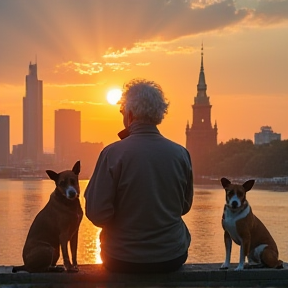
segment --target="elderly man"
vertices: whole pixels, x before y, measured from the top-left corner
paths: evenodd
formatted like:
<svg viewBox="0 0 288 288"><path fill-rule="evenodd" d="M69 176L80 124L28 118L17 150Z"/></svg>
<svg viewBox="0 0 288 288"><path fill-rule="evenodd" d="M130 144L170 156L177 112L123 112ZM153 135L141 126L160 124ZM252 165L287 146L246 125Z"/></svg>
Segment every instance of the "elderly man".
<svg viewBox="0 0 288 288"><path fill-rule="evenodd" d="M193 180L190 156L187 150L182 146L167 139L161 135L157 127L161 122L167 112L168 105L161 87L154 82L143 79L135 79L124 86L124 90L120 102L120 111L123 115L124 130L119 133L121 140L111 144L104 148L100 155L94 172L85 191L86 205L86 215L94 225L102 227L100 238L101 242L101 256L104 266L110 271L131 273L138 272L171 272L179 269L186 260L191 239L190 234L182 218L191 208L193 197Z"/></svg>

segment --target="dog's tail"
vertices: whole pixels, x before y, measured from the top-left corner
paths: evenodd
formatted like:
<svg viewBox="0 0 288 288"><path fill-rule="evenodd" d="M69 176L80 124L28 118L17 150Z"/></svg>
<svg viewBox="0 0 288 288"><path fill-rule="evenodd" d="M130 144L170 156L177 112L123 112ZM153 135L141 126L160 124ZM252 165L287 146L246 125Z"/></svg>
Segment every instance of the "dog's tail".
<svg viewBox="0 0 288 288"><path fill-rule="evenodd" d="M20 265L22 266L13 266L12 271L12 273L16 273L20 271L27 271L25 265Z"/></svg>

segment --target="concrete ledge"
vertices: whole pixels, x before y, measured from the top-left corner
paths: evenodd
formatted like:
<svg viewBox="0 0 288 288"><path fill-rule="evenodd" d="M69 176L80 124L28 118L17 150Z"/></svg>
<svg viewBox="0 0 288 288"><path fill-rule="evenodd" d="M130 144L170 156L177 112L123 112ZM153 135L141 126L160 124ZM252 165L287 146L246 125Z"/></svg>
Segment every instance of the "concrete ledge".
<svg viewBox="0 0 288 288"><path fill-rule="evenodd" d="M234 271L236 265L232 265L231 269L227 270L218 270L221 264L217 263L211 264L185 264L178 272L163 274L129 274L111 273L104 269L102 265L96 264L80 265L80 271L74 274L66 273L28 273L24 272L12 273L12 266L0 266L0 287L3 288L34 288L38 287L45 288L80 288L113 287L232 287L288 287L288 268L286 263L283 269L246 269L242 271Z"/></svg>

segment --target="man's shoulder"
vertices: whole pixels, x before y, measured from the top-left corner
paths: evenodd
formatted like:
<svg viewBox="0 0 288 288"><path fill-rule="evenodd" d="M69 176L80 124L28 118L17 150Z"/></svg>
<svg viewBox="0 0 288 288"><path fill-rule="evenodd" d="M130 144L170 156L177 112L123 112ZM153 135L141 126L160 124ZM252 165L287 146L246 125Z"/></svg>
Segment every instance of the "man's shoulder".
<svg viewBox="0 0 288 288"><path fill-rule="evenodd" d="M118 147L123 140L119 140L117 141L116 141L112 143L109 144L103 148L102 152L104 153L106 152L107 154L107 151L112 150Z"/></svg>
<svg viewBox="0 0 288 288"><path fill-rule="evenodd" d="M184 151L188 151L187 152L189 151L182 145L181 144L174 141L170 139L163 137L167 143L168 143L172 146L174 146L174 147Z"/></svg>

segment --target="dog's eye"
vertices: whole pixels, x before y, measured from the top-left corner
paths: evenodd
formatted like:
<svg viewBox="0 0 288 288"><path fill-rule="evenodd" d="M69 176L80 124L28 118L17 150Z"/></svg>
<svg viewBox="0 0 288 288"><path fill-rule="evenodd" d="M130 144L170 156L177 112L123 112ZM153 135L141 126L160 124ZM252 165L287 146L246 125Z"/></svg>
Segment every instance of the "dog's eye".
<svg viewBox="0 0 288 288"><path fill-rule="evenodd" d="M66 185L65 181L63 180L61 181L60 182L60 186L65 187Z"/></svg>
<svg viewBox="0 0 288 288"><path fill-rule="evenodd" d="M235 193L233 192L235 191L232 190L228 191L227 195L228 193L228 196L231 196Z"/></svg>
<svg viewBox="0 0 288 288"><path fill-rule="evenodd" d="M242 192L237 192L238 197L243 197L244 193Z"/></svg>

